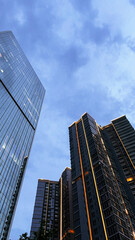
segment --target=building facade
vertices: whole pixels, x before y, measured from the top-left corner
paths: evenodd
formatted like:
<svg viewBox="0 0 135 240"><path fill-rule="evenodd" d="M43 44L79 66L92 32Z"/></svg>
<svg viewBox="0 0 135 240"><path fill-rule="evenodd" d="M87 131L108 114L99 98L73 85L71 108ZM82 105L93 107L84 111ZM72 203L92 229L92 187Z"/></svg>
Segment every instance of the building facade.
<svg viewBox="0 0 135 240"><path fill-rule="evenodd" d="M75 233L74 236L76 240L92 239L97 240L124 240L135 239L135 198L134 194L135 188L135 157L134 153L135 149L135 132L131 125L125 116L119 118L114 120L108 125L101 128L91 116L86 112L80 119L69 127L70 145L72 176L73 213L74 229Z"/></svg>
<svg viewBox="0 0 135 240"><path fill-rule="evenodd" d="M40 113L42 104L44 98L45 90L19 45L12 32L0 32L0 240L6 239L8 234L17 200L20 187L29 155Z"/></svg>
<svg viewBox="0 0 135 240"><path fill-rule="evenodd" d="M38 236L41 239L45 237L49 240L56 240L60 239L67 240L65 239L71 240L69 239L73 240L74 233L73 229L73 225L72 202L72 191L71 174L71 170L70 168L66 168L62 174L60 180L58 181L53 181L41 179L38 180L38 184L33 215L30 236L31 239L37 239L34 237Z"/></svg>
<svg viewBox="0 0 135 240"><path fill-rule="evenodd" d="M60 235L61 235L60 239L67 240L73 240L74 238L73 221L73 215L72 198L72 182L71 173L71 169L67 167L63 172L61 176L60 183L60 200L61 198L60 205L60 227L61 225L60 231Z"/></svg>
<svg viewBox="0 0 135 240"><path fill-rule="evenodd" d="M36 235L42 239L42 236L48 235L48 239L52 239L55 240L59 239L59 215L60 203L59 199L60 193L59 185L59 181L53 181L41 179L39 179L38 182L36 197L35 202L34 210L33 214L31 230L30 235L31 239L34 239Z"/></svg>

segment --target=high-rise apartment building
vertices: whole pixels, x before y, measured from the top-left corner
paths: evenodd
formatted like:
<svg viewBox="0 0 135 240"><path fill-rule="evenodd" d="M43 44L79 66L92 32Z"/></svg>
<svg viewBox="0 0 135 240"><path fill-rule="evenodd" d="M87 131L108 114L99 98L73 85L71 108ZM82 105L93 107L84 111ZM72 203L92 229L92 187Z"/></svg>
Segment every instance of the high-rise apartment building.
<svg viewBox="0 0 135 240"><path fill-rule="evenodd" d="M135 131L125 116L123 116L112 121L108 126L100 127L92 117L86 112L78 121L73 123L69 128L72 175L73 214L75 236L75 240L121 240L135 239Z"/></svg>
<svg viewBox="0 0 135 240"><path fill-rule="evenodd" d="M20 187L29 155L33 139L38 121L45 92L45 91L40 81L19 45L12 32L0 32L0 240L5 240L7 237L11 223Z"/></svg>
<svg viewBox="0 0 135 240"><path fill-rule="evenodd" d="M59 211L60 203L59 199L60 193L59 185L59 181L53 181L41 179L39 179L38 182L36 197L32 221L31 231L30 235L32 240L36 236L35 233L39 237L41 237L48 234L51 238L51 239L56 240L59 238Z"/></svg>
<svg viewBox="0 0 135 240"><path fill-rule="evenodd" d="M71 170L70 168L66 168L63 172L60 179L60 233L61 235L60 239L67 240L73 240L74 238L73 221L73 216L72 199L72 185Z"/></svg>
<svg viewBox="0 0 135 240"><path fill-rule="evenodd" d="M70 240L71 239L72 240L74 235L73 226L72 202L72 189L71 174L71 170L70 168L66 168L62 174L60 180L58 181L53 181L41 179L38 180L38 184L33 215L30 236L32 240L36 236L37 236L41 238L41 240L44 235L49 240L56 240L61 239L66 240L66 239Z"/></svg>

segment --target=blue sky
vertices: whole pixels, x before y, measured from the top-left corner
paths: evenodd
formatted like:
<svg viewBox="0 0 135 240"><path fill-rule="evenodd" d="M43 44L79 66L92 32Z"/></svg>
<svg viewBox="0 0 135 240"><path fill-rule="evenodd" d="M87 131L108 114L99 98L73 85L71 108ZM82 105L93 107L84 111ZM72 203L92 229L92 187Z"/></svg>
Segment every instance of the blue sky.
<svg viewBox="0 0 135 240"><path fill-rule="evenodd" d="M77 119L86 111L95 118L99 124L104 125L110 123L111 120L121 115L126 114L133 126L135 126L135 113L134 109L135 101L135 4L133 0L45 0L38 1L34 0L1 0L0 31L12 30L17 39L40 79L46 89L46 94L32 149L23 184L13 224L10 239L17 240L20 234L24 232L29 232L30 228L38 178L42 178L58 180L62 172L66 166L70 166L70 160L68 130L68 126Z"/></svg>

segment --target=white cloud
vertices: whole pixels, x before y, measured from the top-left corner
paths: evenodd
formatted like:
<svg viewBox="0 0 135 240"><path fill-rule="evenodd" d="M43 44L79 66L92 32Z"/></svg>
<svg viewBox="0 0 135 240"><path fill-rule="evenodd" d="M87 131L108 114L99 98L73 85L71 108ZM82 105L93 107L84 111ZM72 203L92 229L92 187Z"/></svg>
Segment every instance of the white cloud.
<svg viewBox="0 0 135 240"><path fill-rule="evenodd" d="M57 8L57 17L59 20L57 23L57 25L54 25L54 30L58 35L61 39L61 40L65 41L65 44L71 44L77 42L78 34L78 33L82 26L82 20L79 13L76 11L75 10L71 4L67 1L63 1L62 5L61 6Z"/></svg>
<svg viewBox="0 0 135 240"><path fill-rule="evenodd" d="M119 31L121 32L124 38L130 36L130 38L135 38L135 31L133 31L134 27L135 17L135 9L131 3L130 4L129 0L105 0L99 1L101 0L92 0L92 7L99 11L95 22L98 26L100 26L104 24L108 24L110 28L112 37L113 36L116 35Z"/></svg>
<svg viewBox="0 0 135 240"><path fill-rule="evenodd" d="M22 26L22 24L23 26L26 21L26 15L25 15L23 10L18 8L17 7L17 12L14 17L14 18L18 23L18 24Z"/></svg>
<svg viewBox="0 0 135 240"><path fill-rule="evenodd" d="M86 90L90 88L91 87L96 87L101 86L106 90L107 94L108 94L116 100L122 102L128 97L130 92L131 92L134 85L135 79L135 70L134 65L135 59L135 55L131 49L129 48L124 44L119 47L119 50L118 48L114 46L108 47L108 48L104 46L100 47L95 46L95 44L90 44L87 48L87 52L89 56L89 60L86 65L80 68L75 74L76 82L77 83L79 88L85 88Z"/></svg>
<svg viewBox="0 0 135 240"><path fill-rule="evenodd" d="M54 21L53 20L53 25L51 26L52 30L57 38L60 38L62 44L62 40L63 41L65 46L73 43L77 40L77 36L78 32L82 25L82 19L80 15L73 7L69 0L65 0L60 2L59 0L52 1L48 0L48 1L41 0L40 3L37 3L35 9L36 15L42 14L40 13L44 10L46 10L50 11L51 16Z"/></svg>

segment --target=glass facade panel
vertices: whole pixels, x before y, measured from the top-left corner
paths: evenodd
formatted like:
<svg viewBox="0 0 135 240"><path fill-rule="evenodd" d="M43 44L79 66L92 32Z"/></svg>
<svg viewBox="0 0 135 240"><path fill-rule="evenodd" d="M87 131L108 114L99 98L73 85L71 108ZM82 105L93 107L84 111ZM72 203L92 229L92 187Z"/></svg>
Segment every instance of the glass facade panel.
<svg viewBox="0 0 135 240"><path fill-rule="evenodd" d="M33 139L39 116L45 92L43 87L36 74L24 54L16 40L12 32L1 32L0 35L0 240L6 239L12 218L16 202L25 168L30 151Z"/></svg>
<svg viewBox="0 0 135 240"><path fill-rule="evenodd" d="M11 32L1 32L0 35L0 55L0 78L14 99L22 110L33 126L34 128L36 127L40 112L42 103L44 96L44 89L36 74L30 64L20 47L14 36Z"/></svg>

